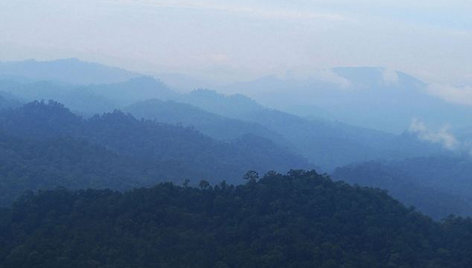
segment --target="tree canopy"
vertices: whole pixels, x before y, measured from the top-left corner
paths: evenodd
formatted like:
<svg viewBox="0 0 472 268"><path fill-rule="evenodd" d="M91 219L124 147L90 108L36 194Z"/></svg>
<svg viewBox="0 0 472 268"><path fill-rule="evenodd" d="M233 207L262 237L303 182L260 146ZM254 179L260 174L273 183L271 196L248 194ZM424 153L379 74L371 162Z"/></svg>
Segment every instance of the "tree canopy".
<svg viewBox="0 0 472 268"><path fill-rule="evenodd" d="M472 220L452 217L438 223L410 208L405 207L380 190L350 186L342 182L335 182L313 171L293 171L284 175L272 172L258 180L234 187L225 183L196 188L164 183L151 188L143 188L123 193L106 190L86 190L72 191L61 189L26 195L17 201L12 208L0 211L0 267L470 267L472 263Z"/></svg>

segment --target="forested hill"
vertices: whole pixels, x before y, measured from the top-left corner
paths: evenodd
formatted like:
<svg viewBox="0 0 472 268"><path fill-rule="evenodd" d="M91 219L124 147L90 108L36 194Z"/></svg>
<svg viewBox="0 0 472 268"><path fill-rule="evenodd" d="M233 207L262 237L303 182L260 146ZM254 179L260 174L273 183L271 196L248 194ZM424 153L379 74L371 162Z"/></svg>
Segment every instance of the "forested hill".
<svg viewBox="0 0 472 268"><path fill-rule="evenodd" d="M178 181L183 174L188 175L187 170L178 170L178 166L165 163L138 160L121 155L86 141L70 138L60 138L44 141L34 141L10 137L0 133L0 206L8 206L23 193L30 190L39 190L54 189L58 187L66 187L72 189L82 189L89 188L98 189L109 188L117 190L123 190L141 186L152 185L165 179Z"/></svg>
<svg viewBox="0 0 472 268"><path fill-rule="evenodd" d="M341 182L335 182L315 172L292 171L285 175L271 173L258 180L252 175L245 185L233 186L222 183L214 186L202 182L199 189L166 183L150 188L121 193L108 190L86 190L76 191L58 190L23 196L11 209L2 209L0 215L0 267L216 267L470 267L472 263L472 221L458 218L449 218L440 224L406 207L379 190L353 187Z"/></svg>
<svg viewBox="0 0 472 268"><path fill-rule="evenodd" d="M124 189L132 187L153 185L158 182L169 181L180 183L186 179L193 179L196 184L201 178L215 183L224 180L234 183L241 183L241 174L250 169L265 172L269 170L287 171L293 167L306 168L311 166L306 160L279 147L269 140L251 135L246 135L230 142L216 141L192 129L136 119L130 115L117 111L84 119L72 113L59 103L51 102L47 103L33 102L16 109L9 109L0 112L0 194L0 205L5 205L24 190L50 189L59 186L74 188L101 188Z"/></svg>

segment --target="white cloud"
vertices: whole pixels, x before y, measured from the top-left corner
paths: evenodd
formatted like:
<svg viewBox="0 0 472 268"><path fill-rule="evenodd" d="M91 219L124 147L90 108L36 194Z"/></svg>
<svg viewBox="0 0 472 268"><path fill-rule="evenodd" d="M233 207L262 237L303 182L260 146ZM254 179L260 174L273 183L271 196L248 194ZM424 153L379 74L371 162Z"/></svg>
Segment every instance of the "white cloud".
<svg viewBox="0 0 472 268"><path fill-rule="evenodd" d="M441 144L445 148L451 150L459 149L460 143L453 134L449 131L449 127L445 126L436 131L428 128L425 123L418 119L413 119L408 130L412 133L416 134L420 139L434 143Z"/></svg>
<svg viewBox="0 0 472 268"><path fill-rule="evenodd" d="M458 87L449 85L439 84L433 84L428 86L428 91L432 94L436 96L440 97L447 101L454 103L465 105L472 105L472 86L462 86Z"/></svg>
<svg viewBox="0 0 472 268"><path fill-rule="evenodd" d="M324 81L336 84L342 88L348 88L353 84L349 80L341 76L333 71L333 69L328 69L330 70L319 71L314 74L314 78Z"/></svg>
<svg viewBox="0 0 472 268"><path fill-rule="evenodd" d="M389 84L395 84L399 81L399 77L397 71L390 69L384 69L383 74L382 72L382 77L384 81L384 83Z"/></svg>

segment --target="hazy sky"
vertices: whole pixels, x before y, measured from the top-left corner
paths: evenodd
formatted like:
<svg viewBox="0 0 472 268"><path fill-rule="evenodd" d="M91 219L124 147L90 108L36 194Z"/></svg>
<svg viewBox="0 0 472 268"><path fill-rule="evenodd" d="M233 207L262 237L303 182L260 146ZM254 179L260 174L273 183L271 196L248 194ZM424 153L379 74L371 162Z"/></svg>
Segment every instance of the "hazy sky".
<svg viewBox="0 0 472 268"><path fill-rule="evenodd" d="M267 74L291 71L308 73L312 70L337 66L382 66L411 73L431 82L447 83L453 85L472 85L472 0L420 0L416 1L396 0L286 0L237 1L217 0L190 1L150 0L0 0L0 60L39 59L54 59L68 57L76 57L86 60L110 64L148 73L177 72L192 74L199 77L224 80L247 79Z"/></svg>

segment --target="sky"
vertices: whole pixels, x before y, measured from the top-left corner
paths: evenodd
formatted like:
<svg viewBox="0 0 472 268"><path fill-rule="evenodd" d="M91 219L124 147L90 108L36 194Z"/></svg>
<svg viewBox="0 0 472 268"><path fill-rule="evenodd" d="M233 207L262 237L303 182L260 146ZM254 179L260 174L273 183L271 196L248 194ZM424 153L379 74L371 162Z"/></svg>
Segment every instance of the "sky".
<svg viewBox="0 0 472 268"><path fill-rule="evenodd" d="M182 73L202 79L224 82L247 80L266 75L290 72L310 73L316 70L340 66L380 66L409 73L435 85L434 89L441 93L450 92L451 98L472 97L472 0L420 0L416 1L396 0L240 0L236 1L220 0L79 0L0 0L0 61L31 59L46 60L75 57L89 61L104 63L150 74L167 73Z"/></svg>

